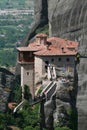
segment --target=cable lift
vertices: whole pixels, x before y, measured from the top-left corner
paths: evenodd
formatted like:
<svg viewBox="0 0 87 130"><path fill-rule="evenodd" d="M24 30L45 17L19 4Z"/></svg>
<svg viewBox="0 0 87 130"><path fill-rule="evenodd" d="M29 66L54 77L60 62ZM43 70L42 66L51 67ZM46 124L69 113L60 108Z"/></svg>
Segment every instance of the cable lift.
<svg viewBox="0 0 87 130"><path fill-rule="evenodd" d="M32 106L42 102L46 102L45 101L50 99L51 97L51 90L52 92L52 96L56 88L55 84L56 86L56 83L55 82L51 82L47 85L46 89L44 89L40 95L35 97L34 96L34 100L33 98L31 102L30 101L30 106ZM14 108L13 113L15 113L21 109L24 105L24 104L26 101L26 99L25 99L22 101Z"/></svg>
<svg viewBox="0 0 87 130"><path fill-rule="evenodd" d="M37 104L43 101L45 101L46 97L45 99L45 96L43 92L42 96L36 97L35 100L34 98L30 104L30 106L36 105ZM21 110L21 109L24 105L27 100L25 99L19 103L13 110L13 113L15 113L20 110Z"/></svg>
<svg viewBox="0 0 87 130"><path fill-rule="evenodd" d="M27 100L25 100L21 101L13 110L13 113L15 113L20 110L26 101Z"/></svg>

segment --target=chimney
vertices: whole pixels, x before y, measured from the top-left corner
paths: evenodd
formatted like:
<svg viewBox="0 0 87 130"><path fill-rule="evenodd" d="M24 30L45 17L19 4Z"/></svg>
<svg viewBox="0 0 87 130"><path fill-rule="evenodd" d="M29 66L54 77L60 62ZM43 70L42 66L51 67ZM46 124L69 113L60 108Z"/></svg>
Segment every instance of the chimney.
<svg viewBox="0 0 87 130"><path fill-rule="evenodd" d="M62 53L64 53L64 47L60 48L62 49Z"/></svg>
<svg viewBox="0 0 87 130"><path fill-rule="evenodd" d="M44 46L47 42L47 35L42 33L41 34L37 34L36 37L36 42L39 44L44 44Z"/></svg>

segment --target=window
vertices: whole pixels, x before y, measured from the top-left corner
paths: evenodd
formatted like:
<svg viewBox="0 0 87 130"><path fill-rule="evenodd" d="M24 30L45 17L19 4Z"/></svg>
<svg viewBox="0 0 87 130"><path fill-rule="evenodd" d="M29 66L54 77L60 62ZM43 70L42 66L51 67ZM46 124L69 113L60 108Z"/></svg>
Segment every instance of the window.
<svg viewBox="0 0 87 130"><path fill-rule="evenodd" d="M49 63L49 61L45 61L45 64L48 65Z"/></svg>
<svg viewBox="0 0 87 130"><path fill-rule="evenodd" d="M61 61L61 58L57 59L60 61Z"/></svg>
<svg viewBox="0 0 87 130"><path fill-rule="evenodd" d="M49 62L50 61L45 61L45 70L47 73L47 69Z"/></svg>
<svg viewBox="0 0 87 130"><path fill-rule="evenodd" d="M29 75L29 72L27 72L27 75Z"/></svg>
<svg viewBox="0 0 87 130"><path fill-rule="evenodd" d="M68 62L71 60L68 58L65 60Z"/></svg>
<svg viewBox="0 0 87 130"><path fill-rule="evenodd" d="M50 60L53 62L54 62L54 59Z"/></svg>

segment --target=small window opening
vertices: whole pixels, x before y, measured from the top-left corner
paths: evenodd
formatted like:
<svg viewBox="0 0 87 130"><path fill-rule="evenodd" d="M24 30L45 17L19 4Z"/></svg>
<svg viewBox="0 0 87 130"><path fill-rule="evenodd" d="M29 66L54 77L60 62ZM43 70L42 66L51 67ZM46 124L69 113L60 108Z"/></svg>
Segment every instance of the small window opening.
<svg viewBox="0 0 87 130"><path fill-rule="evenodd" d="M45 61L45 70L47 73L47 69L49 62L50 61Z"/></svg>
<svg viewBox="0 0 87 130"><path fill-rule="evenodd" d="M50 60L53 62L54 62L54 59Z"/></svg>
<svg viewBox="0 0 87 130"><path fill-rule="evenodd" d="M45 61L45 64L48 65L49 63L49 61Z"/></svg>
<svg viewBox="0 0 87 130"><path fill-rule="evenodd" d="M27 72L27 75L29 75L29 72Z"/></svg>
<svg viewBox="0 0 87 130"><path fill-rule="evenodd" d="M70 60L69 58L66 59L68 63Z"/></svg>
<svg viewBox="0 0 87 130"><path fill-rule="evenodd" d="M61 61L61 58L59 58L59 61Z"/></svg>

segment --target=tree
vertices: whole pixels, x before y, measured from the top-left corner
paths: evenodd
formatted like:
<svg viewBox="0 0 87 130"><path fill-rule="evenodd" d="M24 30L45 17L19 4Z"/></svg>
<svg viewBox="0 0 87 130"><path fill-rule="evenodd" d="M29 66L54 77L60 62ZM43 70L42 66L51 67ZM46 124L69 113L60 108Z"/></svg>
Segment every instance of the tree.
<svg viewBox="0 0 87 130"><path fill-rule="evenodd" d="M22 98L22 94L20 93L22 93L22 89L20 85L16 84L18 85L15 85L13 92L12 96L13 95L12 97L15 102L20 103Z"/></svg>
<svg viewBox="0 0 87 130"><path fill-rule="evenodd" d="M35 129L31 126L28 126L23 129L25 130L33 130Z"/></svg>
<svg viewBox="0 0 87 130"><path fill-rule="evenodd" d="M37 125L34 129L32 126L28 126L23 129L25 130L40 130L40 129Z"/></svg>
<svg viewBox="0 0 87 130"><path fill-rule="evenodd" d="M31 101L31 97L32 97L28 86L26 85L24 85L24 98L29 101L30 99Z"/></svg>
<svg viewBox="0 0 87 130"><path fill-rule="evenodd" d="M6 121L5 116L4 114L0 113L0 130L4 130Z"/></svg>
<svg viewBox="0 0 87 130"><path fill-rule="evenodd" d="M66 127L56 127L55 130L72 130L70 128Z"/></svg>

